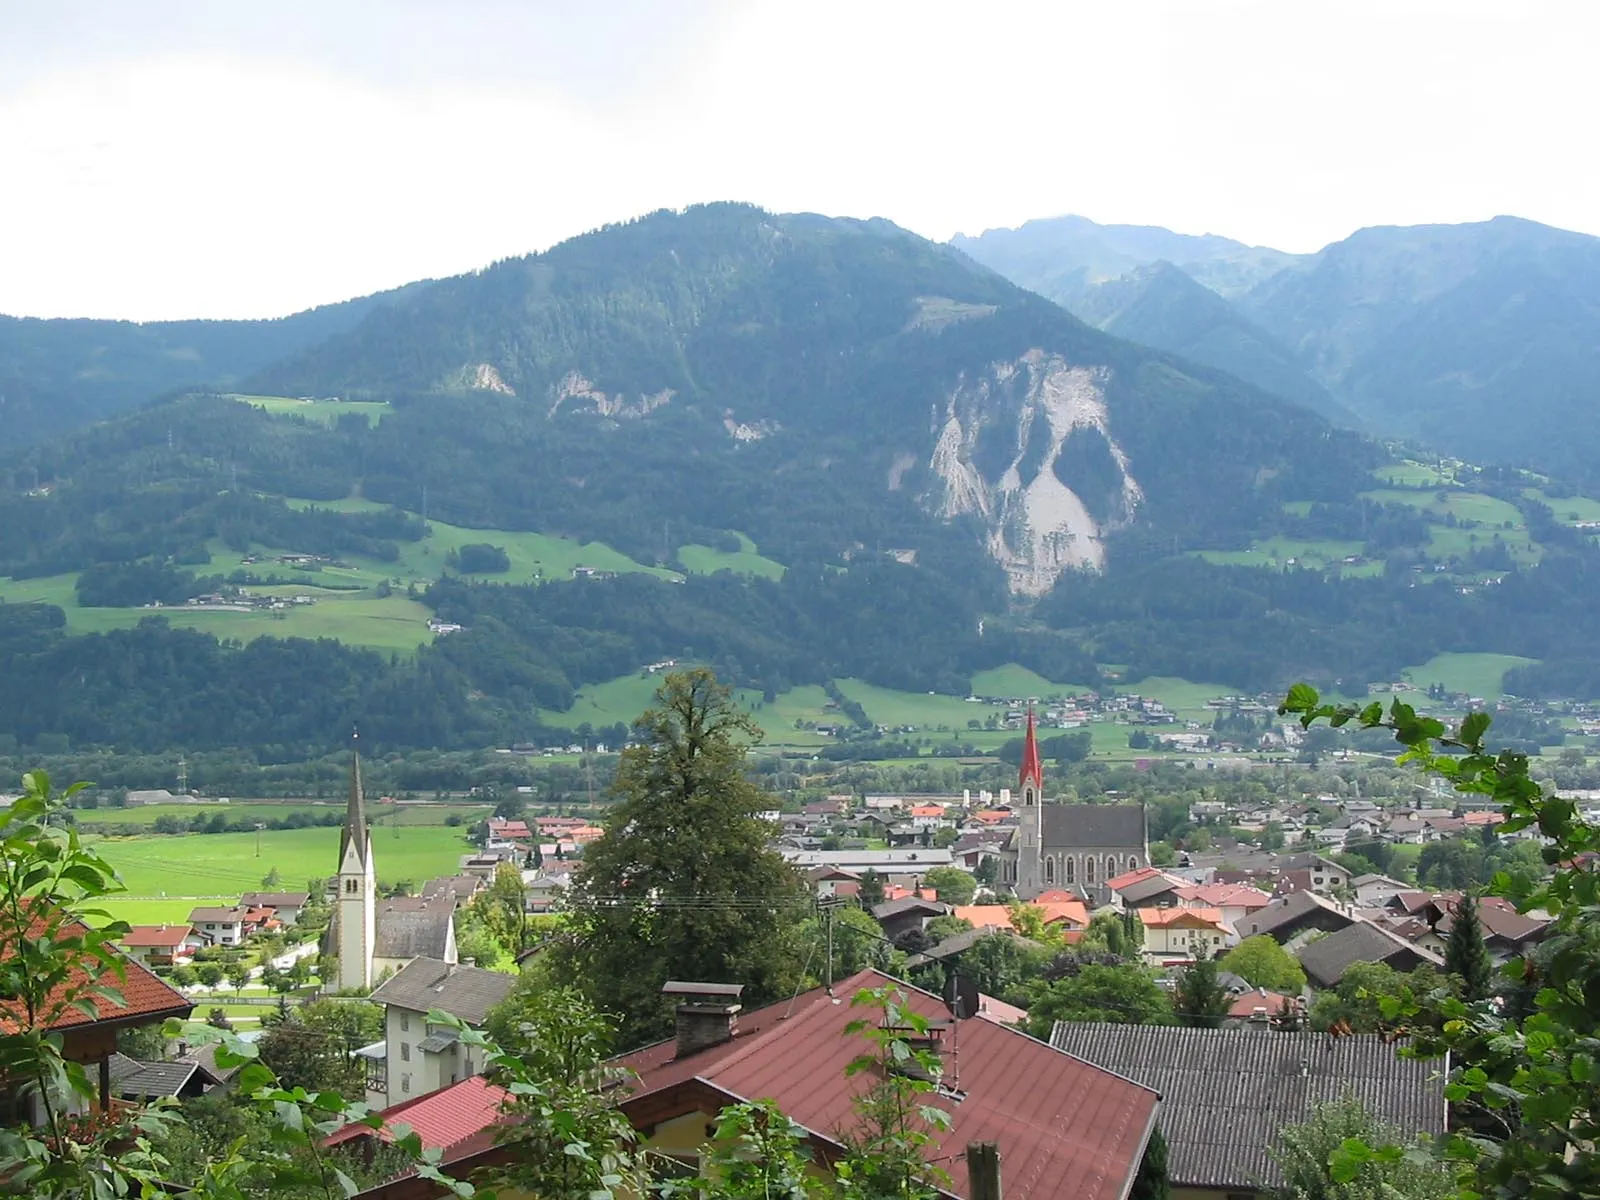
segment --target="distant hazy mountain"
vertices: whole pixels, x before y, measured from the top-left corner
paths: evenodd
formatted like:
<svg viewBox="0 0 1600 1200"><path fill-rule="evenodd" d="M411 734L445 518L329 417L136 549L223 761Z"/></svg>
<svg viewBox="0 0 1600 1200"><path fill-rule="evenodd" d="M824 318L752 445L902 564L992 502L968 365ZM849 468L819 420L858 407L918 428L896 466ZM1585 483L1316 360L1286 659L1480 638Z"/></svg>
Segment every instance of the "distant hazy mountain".
<svg viewBox="0 0 1600 1200"><path fill-rule="evenodd" d="M957 235L951 244L1015 282L1076 312L1096 287L1156 261L1168 261L1221 296L1237 296L1297 260L1297 256L1269 248L1253 247L1218 235L1188 235L1153 226L1105 225L1072 215L1031 221L1015 229L991 229L976 237Z"/></svg>
<svg viewBox="0 0 1600 1200"><path fill-rule="evenodd" d="M0 450L31 444L137 406L175 389L203 386L226 390L269 363L354 326L373 309L422 284L317 308L274 320L136 322L82 319L41 320L0 315Z"/></svg>
<svg viewBox="0 0 1600 1200"><path fill-rule="evenodd" d="M1506 216L1470 225L1367 228L1313 255L1293 256L1212 236L1191 237L1156 228L1099 225L1070 216L954 240L966 253L1106 330L1236 374L1267 390L1380 434L1410 438L1468 459L1539 466L1573 478L1600 477L1600 240ZM1207 287L1215 303L1184 284L1181 274Z"/></svg>
<svg viewBox="0 0 1600 1200"><path fill-rule="evenodd" d="M1245 313L1289 346L1314 375L1376 431L1407 436L1470 458L1539 464L1569 475L1593 476L1600 451L1600 239L1505 216L1487 222L1449 226L1367 228L1260 283L1238 302Z"/></svg>

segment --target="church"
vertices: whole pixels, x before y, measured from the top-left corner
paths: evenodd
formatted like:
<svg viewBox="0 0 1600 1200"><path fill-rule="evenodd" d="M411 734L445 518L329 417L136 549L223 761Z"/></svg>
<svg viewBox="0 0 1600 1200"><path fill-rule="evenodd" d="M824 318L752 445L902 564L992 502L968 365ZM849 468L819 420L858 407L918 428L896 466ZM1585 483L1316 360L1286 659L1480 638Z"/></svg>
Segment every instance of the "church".
<svg viewBox="0 0 1600 1200"><path fill-rule="evenodd" d="M1049 890L1077 891L1094 908L1110 902L1109 879L1149 863L1146 818L1143 804L1067 804L1043 802L1042 766L1037 744L1034 714L1029 709L1017 794L1011 807L1019 822L1002 851L1003 877L1019 899L1030 900Z"/></svg>
<svg viewBox="0 0 1600 1200"><path fill-rule="evenodd" d="M346 816L340 839L338 870L332 897L333 914L323 942L323 953L335 964L336 978L324 982L331 988L368 990L418 956L454 963L458 962L453 925L455 895L448 891L431 899L409 897L379 898L373 844L367 821L358 750L353 752Z"/></svg>

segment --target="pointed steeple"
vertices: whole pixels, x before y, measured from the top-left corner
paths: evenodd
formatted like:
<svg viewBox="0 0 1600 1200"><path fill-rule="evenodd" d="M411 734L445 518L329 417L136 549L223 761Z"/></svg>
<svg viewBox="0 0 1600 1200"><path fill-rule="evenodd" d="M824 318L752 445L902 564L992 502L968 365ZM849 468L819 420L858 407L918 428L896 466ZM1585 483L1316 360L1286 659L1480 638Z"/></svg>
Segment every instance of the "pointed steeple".
<svg viewBox="0 0 1600 1200"><path fill-rule="evenodd" d="M351 774L346 819L341 836L339 855L342 863L349 847L354 842L358 859L365 865L369 844L369 837L365 812L364 797L360 769L358 734L353 732Z"/></svg>
<svg viewBox="0 0 1600 1200"><path fill-rule="evenodd" d="M1031 779L1036 793L1042 793L1042 769L1036 737L1034 713L1031 704L1028 708L1025 741L1018 784L1019 790L1025 788Z"/></svg>

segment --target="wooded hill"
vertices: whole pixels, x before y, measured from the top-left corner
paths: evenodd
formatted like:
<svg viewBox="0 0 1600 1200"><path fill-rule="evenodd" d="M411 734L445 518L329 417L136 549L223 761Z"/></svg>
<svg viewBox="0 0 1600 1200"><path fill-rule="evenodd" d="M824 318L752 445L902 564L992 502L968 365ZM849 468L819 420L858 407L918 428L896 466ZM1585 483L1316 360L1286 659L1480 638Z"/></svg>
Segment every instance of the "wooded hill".
<svg viewBox="0 0 1600 1200"><path fill-rule="evenodd" d="M894 688L964 693L974 671L1017 661L1051 678L1095 685L1104 662L1257 690L1304 678L1364 683L1446 649L1500 650L1563 664L1518 686L1583 688L1600 679L1587 588L1597 569L1593 540L1547 506L1553 485L1511 474L1407 475L1404 488L1380 489L1387 450L1226 374L1100 332L961 255L892 226L714 205L610 227L540 254L406 291L372 307L358 323L241 381L244 393L339 398L305 406L187 393L31 449L13 461L0 515L0 597L70 600L0 609L12 687L0 704L0 729L105 744L322 748L343 738L353 720L380 746L476 746L542 737L535 709L567 708L576 689L669 657L708 663L727 679L771 692L847 676ZM272 561L296 554L350 561L361 589L419 632L427 612L464 627L408 655L267 636L242 649L186 628L181 608L146 623L82 621L89 615L240 587L281 591L325 582ZM1070 490L1094 524L1104 572L1066 571L1037 603L1017 592L1001 558L1050 551L1017 535L1040 512L1023 501ZM606 570L538 570L505 550L535 533L575 539ZM967 439L951 452L952 420Z"/></svg>

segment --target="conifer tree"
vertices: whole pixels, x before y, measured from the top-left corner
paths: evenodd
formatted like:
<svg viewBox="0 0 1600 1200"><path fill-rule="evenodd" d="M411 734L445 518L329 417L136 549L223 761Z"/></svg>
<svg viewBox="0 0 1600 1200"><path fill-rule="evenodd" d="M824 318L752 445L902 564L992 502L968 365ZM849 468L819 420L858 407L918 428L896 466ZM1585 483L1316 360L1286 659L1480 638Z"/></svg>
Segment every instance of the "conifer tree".
<svg viewBox="0 0 1600 1200"><path fill-rule="evenodd" d="M1477 910L1477 895L1469 891L1454 906L1452 924L1446 947L1445 960L1446 971L1462 980L1462 997L1469 1000L1485 1000L1492 992L1492 964L1483 940L1482 929Z"/></svg>

